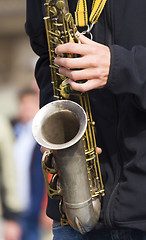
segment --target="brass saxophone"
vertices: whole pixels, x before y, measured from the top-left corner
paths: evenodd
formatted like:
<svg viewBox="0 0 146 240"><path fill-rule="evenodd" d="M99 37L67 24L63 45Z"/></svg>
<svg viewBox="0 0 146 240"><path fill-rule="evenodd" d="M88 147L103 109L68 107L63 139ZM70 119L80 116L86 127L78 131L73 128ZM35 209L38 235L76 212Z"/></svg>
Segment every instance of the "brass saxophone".
<svg viewBox="0 0 146 240"><path fill-rule="evenodd" d="M57 45L69 42L80 43L76 35L76 29L73 18L68 9L68 4L67 0L46 0L45 6L46 16L44 18L49 52L51 73L54 95L56 97L56 101L50 103L41 108L34 118L32 130L34 136L38 143L52 151L45 152L42 159L42 167L47 187L49 198L56 198L59 196L60 200L61 224L65 225L69 223L73 228L83 234L93 229L99 220L101 205L101 196L104 196L104 188L101 174L99 161L97 152L94 128L94 123L92 116L88 93L82 93L74 91L67 82L67 78L58 72L59 67L53 62L56 56L55 49ZM48 175L50 172L53 176L50 182L48 180ZM74 57L74 54L64 54L65 57Z"/></svg>

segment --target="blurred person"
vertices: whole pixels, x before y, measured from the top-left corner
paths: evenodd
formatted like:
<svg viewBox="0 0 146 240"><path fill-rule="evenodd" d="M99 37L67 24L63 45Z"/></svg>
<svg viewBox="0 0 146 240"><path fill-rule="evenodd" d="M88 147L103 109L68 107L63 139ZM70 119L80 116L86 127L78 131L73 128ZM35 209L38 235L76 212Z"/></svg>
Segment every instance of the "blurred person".
<svg viewBox="0 0 146 240"><path fill-rule="evenodd" d="M41 203L43 198L44 190L44 180L41 168L41 162L42 154L40 151L40 146L36 142L33 137L32 132L32 121L34 116L38 110L38 93L33 89L25 89L20 92L19 97L19 114L17 123L14 126L14 132L16 137L14 147L14 153L16 162L18 179L17 182L17 188L19 195L19 199L22 204L23 210L20 216L20 223L22 227L22 240L39 240L40 238L39 220L39 216L41 209Z"/></svg>
<svg viewBox="0 0 146 240"><path fill-rule="evenodd" d="M8 119L0 114L0 240L19 240L21 235L21 228L19 224L18 223L18 218L21 208L20 202L18 201L18 197L16 189L16 171L14 162L13 151L14 136L12 127Z"/></svg>

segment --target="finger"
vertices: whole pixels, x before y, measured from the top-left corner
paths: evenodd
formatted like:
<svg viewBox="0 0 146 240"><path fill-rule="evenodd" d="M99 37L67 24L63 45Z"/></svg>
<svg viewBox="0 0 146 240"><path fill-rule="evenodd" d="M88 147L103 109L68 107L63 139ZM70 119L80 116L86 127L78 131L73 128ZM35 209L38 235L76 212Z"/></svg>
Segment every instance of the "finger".
<svg viewBox="0 0 146 240"><path fill-rule="evenodd" d="M67 53L78 54L84 56L82 55L86 55L90 53L92 49L92 45L90 43L90 45L74 43L67 43L65 44L61 44L56 47L55 52L58 56L60 54Z"/></svg>
<svg viewBox="0 0 146 240"><path fill-rule="evenodd" d="M101 154L102 153L102 149L98 147L96 148L97 150L97 154Z"/></svg>
<svg viewBox="0 0 146 240"><path fill-rule="evenodd" d="M100 56L96 55L98 56L93 56L92 54L88 54L88 55L80 57L72 58L56 57L54 61L56 65L62 66L66 68L72 69L87 68L91 67L95 68L96 67L100 64L101 66L101 60Z"/></svg>
<svg viewBox="0 0 146 240"><path fill-rule="evenodd" d="M103 46L103 45L99 43L94 41L87 37L83 34L77 31L76 35L77 35L78 38L82 44L89 44L90 46L93 45L99 46Z"/></svg>
<svg viewBox="0 0 146 240"><path fill-rule="evenodd" d="M69 78L68 82L74 90L82 92L86 92L96 88L100 88L103 87L102 82L97 79L88 80L87 82L83 83L78 83L70 79Z"/></svg>
<svg viewBox="0 0 146 240"><path fill-rule="evenodd" d="M77 69L90 67L91 63L92 62L88 61L88 59L84 56L85 57L71 58L65 58L59 57L55 58L54 62L58 65L69 69Z"/></svg>
<svg viewBox="0 0 146 240"><path fill-rule="evenodd" d="M100 78L104 78L104 72L103 74L99 68L87 68L79 70L72 70L62 67L59 68L59 73L63 75L64 75L70 79L74 80L74 81L87 79L90 80L88 79Z"/></svg>
<svg viewBox="0 0 146 240"><path fill-rule="evenodd" d="M43 153L47 151L49 152L50 150L42 146L39 148L41 149L39 150Z"/></svg>
<svg viewBox="0 0 146 240"><path fill-rule="evenodd" d="M94 44L95 42L90 39L83 34L78 31L77 30L76 34L78 38L82 44Z"/></svg>

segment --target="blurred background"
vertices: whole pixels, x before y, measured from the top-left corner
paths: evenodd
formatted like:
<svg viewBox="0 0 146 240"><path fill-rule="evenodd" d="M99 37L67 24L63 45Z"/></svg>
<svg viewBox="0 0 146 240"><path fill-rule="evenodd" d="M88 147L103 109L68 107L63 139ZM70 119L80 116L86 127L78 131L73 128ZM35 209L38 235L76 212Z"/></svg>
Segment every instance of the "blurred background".
<svg viewBox="0 0 146 240"><path fill-rule="evenodd" d="M8 116L12 118L16 116L17 112L17 104L16 93L21 89L27 86L31 86L31 85L34 80L34 68L37 58L37 57L33 52L30 47L28 38L25 33L24 27L25 21L25 9L26 5L25 0L0 0L0 111Z"/></svg>
<svg viewBox="0 0 146 240"><path fill-rule="evenodd" d="M30 184L30 190L33 184L35 191L32 191L34 196L28 196L34 200L31 204L32 209L35 202L35 194L40 197L40 193L35 184L35 172L42 180L41 172L41 168L36 168L40 163L41 159L34 161L38 161L37 164L33 164L34 159L29 159L27 167L23 166L23 162L18 164L15 158L16 153L15 149L20 143L20 139L17 135L18 131L14 131L19 129L19 134L22 126L28 126L28 122L30 123L33 117L28 114L28 118L21 122L21 110L24 108L27 113L27 108L31 108L26 104L31 98L22 98L26 95L30 97L35 93L38 94L37 86L35 85L34 72L35 65L38 57L35 55L30 46L29 41L24 29L26 10L26 4L25 0L0 0L0 195L0 205L2 205L0 212L1 213L0 218L0 240L52 240L52 235L51 231L52 221L46 217L45 213L46 201L46 190L44 186L44 192L41 192L42 198L38 198L38 204L39 208L37 214L38 223L36 224L40 234L36 237L22 237L23 232L24 220L28 219L28 212L22 206L19 196L17 183L21 174L17 174L17 172L22 173L24 168L28 171L30 176L25 176L23 180L23 186L25 190L25 183ZM27 154L27 149L25 144L26 138L22 140L23 134L20 134L22 143L21 147ZM29 214L30 218L30 226L33 218L32 210ZM33 155L36 148L31 141L32 146L33 144L33 149L31 155ZM34 105L35 111L39 106L36 107L37 99ZM11 218L12 214L18 216L17 218ZM21 170L17 167L21 165ZM29 138L31 134L29 129ZM32 231L32 229L28 229L27 231ZM23 108L21 107L21 103L23 104ZM21 161L17 155L18 160ZM29 181L25 178L28 177ZM12 186L10 188L10 182ZM31 195L31 190L29 194Z"/></svg>

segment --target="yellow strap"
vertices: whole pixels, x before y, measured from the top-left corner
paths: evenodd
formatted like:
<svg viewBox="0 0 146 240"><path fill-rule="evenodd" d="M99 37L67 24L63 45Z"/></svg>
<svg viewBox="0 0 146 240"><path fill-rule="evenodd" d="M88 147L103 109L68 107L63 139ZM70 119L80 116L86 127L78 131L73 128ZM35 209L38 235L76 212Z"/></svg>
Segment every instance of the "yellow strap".
<svg viewBox="0 0 146 240"><path fill-rule="evenodd" d="M93 2L91 14L89 20L91 23L96 23L105 5L106 1L107 0L96 0Z"/></svg>
<svg viewBox="0 0 146 240"><path fill-rule="evenodd" d="M78 0L78 1L75 13L75 21L77 26L82 26L80 27L84 26L87 26L88 24L88 16L87 5L86 0Z"/></svg>
<svg viewBox="0 0 146 240"><path fill-rule="evenodd" d="M78 0L78 1L75 14L75 19L76 25L81 27L89 25L88 24L88 16L87 5L86 0ZM91 13L89 19L89 20L91 24L95 24L97 21L104 7L107 0L93 0Z"/></svg>

